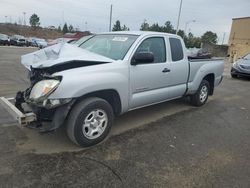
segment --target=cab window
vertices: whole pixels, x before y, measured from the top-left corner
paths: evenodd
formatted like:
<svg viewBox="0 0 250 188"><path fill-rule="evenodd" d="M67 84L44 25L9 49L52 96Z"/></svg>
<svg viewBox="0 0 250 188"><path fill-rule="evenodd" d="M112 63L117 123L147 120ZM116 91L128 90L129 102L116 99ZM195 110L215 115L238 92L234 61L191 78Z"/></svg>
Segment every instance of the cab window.
<svg viewBox="0 0 250 188"><path fill-rule="evenodd" d="M141 43L136 52L136 53L147 52L151 52L154 56L154 62L152 63L159 63L166 62L166 50L165 41L163 37L151 37L146 39Z"/></svg>
<svg viewBox="0 0 250 188"><path fill-rule="evenodd" d="M172 60L173 62L182 60L184 58L183 49L180 39L174 38L169 38L170 43L171 51Z"/></svg>

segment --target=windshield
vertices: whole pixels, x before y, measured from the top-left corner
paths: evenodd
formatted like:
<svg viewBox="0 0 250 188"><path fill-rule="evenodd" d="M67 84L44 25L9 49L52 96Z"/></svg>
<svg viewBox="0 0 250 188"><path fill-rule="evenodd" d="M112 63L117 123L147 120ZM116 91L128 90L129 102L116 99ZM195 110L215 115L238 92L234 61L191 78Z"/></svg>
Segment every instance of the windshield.
<svg viewBox="0 0 250 188"><path fill-rule="evenodd" d="M90 35L82 37L81 38L75 41L73 42L75 43L71 43L78 46L80 45L86 41L90 38L94 36L93 35Z"/></svg>
<svg viewBox="0 0 250 188"><path fill-rule="evenodd" d="M46 42L45 39L36 39L36 41L41 42Z"/></svg>
<svg viewBox="0 0 250 188"><path fill-rule="evenodd" d="M4 34L0 34L0 38L5 39L9 38L8 37L8 36Z"/></svg>
<svg viewBox="0 0 250 188"><path fill-rule="evenodd" d="M91 52L116 60L122 60L125 56L131 46L138 37L139 36L133 35L128 35L112 34L108 34L106 35L98 35L94 36L79 46L80 47Z"/></svg>
<svg viewBox="0 0 250 188"><path fill-rule="evenodd" d="M242 58L250 60L250 53L246 55Z"/></svg>

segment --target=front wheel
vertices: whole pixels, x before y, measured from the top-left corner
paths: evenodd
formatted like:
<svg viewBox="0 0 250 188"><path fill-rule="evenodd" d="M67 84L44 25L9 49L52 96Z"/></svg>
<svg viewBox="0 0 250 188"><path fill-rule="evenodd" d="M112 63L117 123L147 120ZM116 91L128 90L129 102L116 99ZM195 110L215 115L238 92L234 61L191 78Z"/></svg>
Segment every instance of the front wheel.
<svg viewBox="0 0 250 188"><path fill-rule="evenodd" d="M210 89L210 85L208 81L206 80L202 80L201 84L200 84L199 88L195 94L191 96L191 103L195 106L201 106L205 104L208 98L209 93Z"/></svg>
<svg viewBox="0 0 250 188"><path fill-rule="evenodd" d="M110 131L111 127L112 127L114 115L113 114L113 110L110 104L106 101L100 98L92 97L93 98L88 98L75 105L69 115L67 122L67 133L70 139L77 144L81 146L86 147L94 145L104 140Z"/></svg>

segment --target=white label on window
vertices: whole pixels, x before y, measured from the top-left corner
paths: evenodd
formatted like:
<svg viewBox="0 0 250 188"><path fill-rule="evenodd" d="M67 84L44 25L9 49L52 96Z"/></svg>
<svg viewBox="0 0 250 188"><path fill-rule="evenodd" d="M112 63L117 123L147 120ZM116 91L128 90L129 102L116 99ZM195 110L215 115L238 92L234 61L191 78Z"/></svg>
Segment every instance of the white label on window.
<svg viewBox="0 0 250 188"><path fill-rule="evenodd" d="M128 37L115 37L111 40L115 41L124 42L128 40Z"/></svg>

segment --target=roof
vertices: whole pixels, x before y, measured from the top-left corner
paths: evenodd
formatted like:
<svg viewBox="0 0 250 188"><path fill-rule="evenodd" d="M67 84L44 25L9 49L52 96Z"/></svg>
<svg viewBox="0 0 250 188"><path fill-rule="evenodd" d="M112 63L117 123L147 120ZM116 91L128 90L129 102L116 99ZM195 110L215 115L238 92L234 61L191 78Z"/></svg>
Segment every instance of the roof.
<svg viewBox="0 0 250 188"><path fill-rule="evenodd" d="M114 31L116 32L112 32L100 33L101 34L119 34L134 35L139 35L139 36L144 35L148 35L157 34L155 35L159 34L163 34L169 36L177 36L174 34L166 33L162 32L158 32L146 31Z"/></svg>
<svg viewBox="0 0 250 188"><path fill-rule="evenodd" d="M232 20L247 19L250 19L250 17L242 17L238 18L232 18Z"/></svg>

